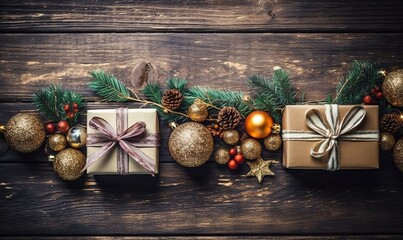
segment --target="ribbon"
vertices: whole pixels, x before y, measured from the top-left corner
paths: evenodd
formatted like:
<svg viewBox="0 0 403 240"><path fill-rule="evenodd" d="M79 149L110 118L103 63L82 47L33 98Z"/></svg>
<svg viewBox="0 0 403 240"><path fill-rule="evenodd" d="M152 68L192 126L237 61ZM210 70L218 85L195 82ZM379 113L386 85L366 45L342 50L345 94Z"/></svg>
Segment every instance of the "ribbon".
<svg viewBox="0 0 403 240"><path fill-rule="evenodd" d="M138 147L157 147L159 144L159 138L157 134L150 134L146 132L146 123L142 121L137 122L128 127L128 108L118 108L116 111L116 132L113 128L106 120L100 117L93 117L89 122L89 127L98 131L100 133L90 134L87 137L87 146L96 147L101 147L99 150L88 156L86 164L82 171L86 170L90 166L111 150L117 143L119 146L117 160L117 165L118 173L122 175L129 175L129 156L132 158L147 170L153 175L155 172L155 161L140 150Z"/></svg>
<svg viewBox="0 0 403 240"><path fill-rule="evenodd" d="M353 106L347 113L341 121L339 121L339 115L338 106L335 104L325 104L325 111L326 121L317 109L309 108L305 114L306 125L314 132L304 131L295 131L289 130L283 131L283 139L288 140L319 141L310 148L310 155L315 158L321 158L329 153L329 157L327 165L327 170L334 171L339 169L339 154L338 139L350 141L378 141L378 131L357 131L350 133L348 133L361 124L366 114L366 110L361 106Z"/></svg>

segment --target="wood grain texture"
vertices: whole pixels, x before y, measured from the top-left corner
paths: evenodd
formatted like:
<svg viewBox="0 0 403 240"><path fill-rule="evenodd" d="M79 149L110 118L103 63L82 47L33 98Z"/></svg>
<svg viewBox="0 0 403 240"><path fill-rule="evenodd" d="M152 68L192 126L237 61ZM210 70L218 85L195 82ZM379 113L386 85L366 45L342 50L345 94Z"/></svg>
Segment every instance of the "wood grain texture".
<svg viewBox="0 0 403 240"><path fill-rule="evenodd" d="M383 161L380 170L342 171L333 173L321 171L292 171L284 169L278 164L272 168L276 173L276 177L266 178L262 185L257 184L255 179L240 177L247 169L234 172L211 163L195 170L187 169L172 163L162 163L160 176L156 178L135 176L131 177L106 176L93 178L88 176L75 183L63 182L56 177L49 164L24 164L4 163L0 164L0 232L4 235L72 235L173 235L205 234L218 235L287 235L291 233L296 235L307 234L348 234L352 232L359 234L403 234L401 227L403 223L402 210L403 176L393 165L392 161Z"/></svg>
<svg viewBox="0 0 403 240"><path fill-rule="evenodd" d="M125 32L141 31L156 32L162 31L203 32L225 31L230 32L254 32L258 31L295 32L302 32L335 31L342 32L361 31L380 32L401 31L401 23L403 19L403 7L399 0L371 1L348 0L336 1L296 1L254 0L247 1L237 0L170 1L155 0L151 1L71 1L63 1L51 0L40 2L32 1L1 1L0 31L7 32Z"/></svg>
<svg viewBox="0 0 403 240"><path fill-rule="evenodd" d="M247 91L247 78L253 74L272 76L274 66L279 66L288 71L296 86L300 92L305 92L307 99L323 99L330 93L334 93L339 77L344 76L353 60L372 60L390 69L397 68L403 60L401 40L403 33L388 34L202 34L137 34L0 34L0 66L2 70L0 86L0 101L31 101L33 92L37 89L53 84L61 83L65 86L84 95L89 101L98 100L87 86L89 80L88 71L101 68L110 73L114 74L128 85L133 77L132 72L136 64L142 60L150 61L157 67L159 74L159 81L164 82L168 77L179 76L189 80L189 86L200 85L212 87L223 87L235 90Z"/></svg>
<svg viewBox="0 0 403 240"><path fill-rule="evenodd" d="M187 240L191 239L200 240L215 240L244 239L253 239L251 240L260 239L282 239L301 240L312 239L331 240L342 239L340 240L349 239L398 239L400 240L403 236L403 235L399 235L339 235L335 236L319 235L307 235L303 236L293 235L287 235L265 236L260 235L254 236L236 236L232 235L222 236L197 236L193 235L187 236L126 236L81 236L57 237L58 240L68 240L80 238L84 238L90 240L114 240L121 239L125 240L130 239L153 240L160 239L172 239ZM30 236L26 237L16 236L12 236L12 239L25 240L38 239L42 239L46 240L50 239L54 239L56 237L42 236ZM1 237L0 235L0 239L8 239L11 237Z"/></svg>

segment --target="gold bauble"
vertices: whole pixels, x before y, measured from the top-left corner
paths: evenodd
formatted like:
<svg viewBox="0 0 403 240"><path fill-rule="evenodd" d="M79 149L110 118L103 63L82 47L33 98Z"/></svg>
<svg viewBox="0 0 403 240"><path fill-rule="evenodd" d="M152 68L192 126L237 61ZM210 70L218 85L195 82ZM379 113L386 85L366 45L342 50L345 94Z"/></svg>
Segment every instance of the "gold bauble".
<svg viewBox="0 0 403 240"><path fill-rule="evenodd" d="M382 151L388 151L392 150L395 143L395 139L392 134L391 134L387 132L381 132L380 135L380 147Z"/></svg>
<svg viewBox="0 0 403 240"><path fill-rule="evenodd" d="M398 69L388 74L385 79L382 87L383 95L388 102L394 106L403 107L403 69Z"/></svg>
<svg viewBox="0 0 403 240"><path fill-rule="evenodd" d="M71 147L78 148L84 147L86 143L87 137L87 135L86 128L79 126L75 126L71 127L66 135L67 141Z"/></svg>
<svg viewBox="0 0 403 240"><path fill-rule="evenodd" d="M197 167L205 163L210 157L213 151L214 147L213 137L206 127L199 123L193 122L187 122L176 127L170 135L168 145L170 154L176 162L183 166L188 167Z"/></svg>
<svg viewBox="0 0 403 240"><path fill-rule="evenodd" d="M251 137L261 139L259 138L263 138L267 136L271 133L273 124L273 120L271 116L267 113L263 111L255 111L251 113L250 113L246 119L245 122L245 128L247 132Z"/></svg>
<svg viewBox="0 0 403 240"><path fill-rule="evenodd" d="M395 164L398 168L399 170L403 172L403 138L400 138L395 145L393 152L393 157Z"/></svg>
<svg viewBox="0 0 403 240"><path fill-rule="evenodd" d="M208 117L208 105L200 99L196 99L194 103L188 108L188 115L191 120L197 122L201 122L205 121Z"/></svg>
<svg viewBox="0 0 403 240"><path fill-rule="evenodd" d="M44 125L38 116L24 113L18 113L11 118L3 129L6 141L11 148L19 152L24 153L32 152L39 148L43 143L45 139L46 135Z"/></svg>
<svg viewBox="0 0 403 240"><path fill-rule="evenodd" d="M86 158L82 152L76 149L72 148L67 148L58 153L55 157L53 163L53 167L55 172L64 180L71 181L77 179L84 173L80 171L84 168L86 162Z"/></svg>
<svg viewBox="0 0 403 240"><path fill-rule="evenodd" d="M62 150L66 147L67 143L66 138L63 134L56 133L58 134L53 134L49 137L48 142L49 148L57 152Z"/></svg>
<svg viewBox="0 0 403 240"><path fill-rule="evenodd" d="M271 134L265 138L264 139L264 145L268 150L273 151L280 149L280 148L282 144L282 139L280 135L278 134L273 134L273 133Z"/></svg>
<svg viewBox="0 0 403 240"><path fill-rule="evenodd" d="M227 130L223 131L223 141L227 144L232 145L236 145L238 142L240 138L239 132L237 130L233 129L229 130Z"/></svg>
<svg viewBox="0 0 403 240"><path fill-rule="evenodd" d="M261 154L262 148L259 142L255 139L250 138L248 139L244 139L246 140L242 141L241 148L241 152L245 159L252 160L258 158Z"/></svg>
<svg viewBox="0 0 403 240"><path fill-rule="evenodd" d="M219 164L227 164L230 159L230 155L228 151L229 150L227 150L223 148L219 148L215 153L215 161Z"/></svg>

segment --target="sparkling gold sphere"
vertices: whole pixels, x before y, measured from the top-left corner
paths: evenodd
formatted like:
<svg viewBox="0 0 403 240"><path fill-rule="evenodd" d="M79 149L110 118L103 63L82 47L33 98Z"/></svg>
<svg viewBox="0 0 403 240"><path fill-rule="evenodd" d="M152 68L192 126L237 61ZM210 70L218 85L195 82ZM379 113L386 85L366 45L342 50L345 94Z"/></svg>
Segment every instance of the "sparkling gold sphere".
<svg viewBox="0 0 403 240"><path fill-rule="evenodd" d="M10 147L15 150L19 152L24 153L32 152L38 149L43 143L45 139L46 135L44 125L38 116L30 114L22 113L18 113L11 118L8 122L5 128L4 133L5 138Z"/></svg>
<svg viewBox="0 0 403 240"><path fill-rule="evenodd" d="M261 139L259 138L263 138L267 136L271 133L273 124L273 120L271 116L267 113L263 111L255 111L251 113L250 113L246 119L245 122L245 128L247 132L251 137Z"/></svg>
<svg viewBox="0 0 403 240"><path fill-rule="evenodd" d="M208 107L206 103L199 99L196 99L194 103L188 108L188 115L191 120L197 122L201 122L205 121L208 117Z"/></svg>
<svg viewBox="0 0 403 240"><path fill-rule="evenodd" d="M223 141L227 144L232 145L236 145L238 142L240 138L239 132L237 130L233 129L229 130L227 130L223 131Z"/></svg>
<svg viewBox="0 0 403 240"><path fill-rule="evenodd" d="M184 167L197 167L205 163L210 157L213 151L214 147L213 137L206 127L199 123L193 122L187 122L176 127L170 135L168 143L169 151L174 160Z"/></svg>
<svg viewBox="0 0 403 240"><path fill-rule="evenodd" d="M227 164L230 159L230 155L227 149L221 148L219 148L215 153L215 161L219 164Z"/></svg>
<svg viewBox="0 0 403 240"><path fill-rule="evenodd" d="M71 127L66 135L67 141L71 147L78 148L84 147L86 145L87 135L86 128L79 126L74 126L72 127Z"/></svg>
<svg viewBox="0 0 403 240"><path fill-rule="evenodd" d="M262 148L259 142L255 139L250 138L244 140L241 145L241 152L245 159L252 160L258 158L261 154Z"/></svg>
<svg viewBox="0 0 403 240"><path fill-rule="evenodd" d="M395 106L402 107L403 107L403 69L398 69L388 74L385 79L382 87L382 91L385 98L388 102Z"/></svg>
<svg viewBox="0 0 403 240"><path fill-rule="evenodd" d="M66 148L58 153L55 157L53 162L53 166L54 170L63 180L72 181L78 179L84 173L80 171L85 167L86 158L83 153L77 149L71 148Z"/></svg>
<svg viewBox="0 0 403 240"><path fill-rule="evenodd" d="M48 142L49 148L53 150L54 151L58 152L62 150L66 147L67 143L66 138L63 134L56 133L58 134L53 134L49 137Z"/></svg>
<svg viewBox="0 0 403 240"><path fill-rule="evenodd" d="M388 151L392 150L395 144L395 139L392 134L391 134L387 132L381 132L380 135L380 147L382 151Z"/></svg>
<svg viewBox="0 0 403 240"><path fill-rule="evenodd" d="M395 145L393 152L393 157L395 164L398 168L399 170L403 172L403 138L400 138Z"/></svg>
<svg viewBox="0 0 403 240"><path fill-rule="evenodd" d="M264 139L264 145L268 150L273 151L280 149L280 148L282 144L282 139L280 135L276 134L271 134L265 138Z"/></svg>

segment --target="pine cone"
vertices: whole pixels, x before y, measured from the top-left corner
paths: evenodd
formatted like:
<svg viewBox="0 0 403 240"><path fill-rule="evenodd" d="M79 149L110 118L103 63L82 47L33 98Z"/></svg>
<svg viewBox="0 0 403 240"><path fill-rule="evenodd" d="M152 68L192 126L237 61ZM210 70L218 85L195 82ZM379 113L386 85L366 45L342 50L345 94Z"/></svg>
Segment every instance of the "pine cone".
<svg viewBox="0 0 403 240"><path fill-rule="evenodd" d="M386 114L382 116L380 123L380 128L382 132L388 132L392 134L396 134L400 129L402 126L402 120L399 115L394 113L389 113L391 114Z"/></svg>
<svg viewBox="0 0 403 240"><path fill-rule="evenodd" d="M164 92L162 99L162 105L167 108L171 110L175 110L179 108L183 100L183 96L181 92L179 90L175 89L170 89Z"/></svg>
<svg viewBox="0 0 403 240"><path fill-rule="evenodd" d="M239 112L236 108L232 107L224 107L223 110L222 108L218 114L218 117L217 122L220 127L222 130L233 129L238 125L241 119L241 116Z"/></svg>

